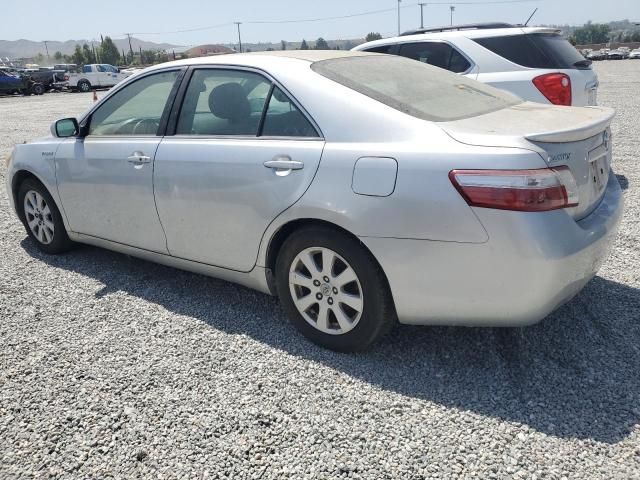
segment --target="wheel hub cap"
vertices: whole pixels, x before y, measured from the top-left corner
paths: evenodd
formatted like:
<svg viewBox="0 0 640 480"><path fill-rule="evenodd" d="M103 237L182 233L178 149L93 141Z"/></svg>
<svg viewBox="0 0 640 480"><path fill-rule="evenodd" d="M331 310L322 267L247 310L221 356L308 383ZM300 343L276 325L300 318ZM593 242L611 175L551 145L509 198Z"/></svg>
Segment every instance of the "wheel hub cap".
<svg viewBox="0 0 640 480"><path fill-rule="evenodd" d="M335 252L325 247L312 247L304 250L295 257L290 267L289 278L290 291L296 308L306 321L315 328L325 333L336 335L345 334L354 328L361 318L364 303L361 285L355 271L346 260Z"/></svg>
<svg viewBox="0 0 640 480"><path fill-rule="evenodd" d="M25 219L30 230L36 239L43 244L49 244L53 241L55 229L52 216L51 211L44 197L38 192L31 190L25 195L24 202L24 209Z"/></svg>

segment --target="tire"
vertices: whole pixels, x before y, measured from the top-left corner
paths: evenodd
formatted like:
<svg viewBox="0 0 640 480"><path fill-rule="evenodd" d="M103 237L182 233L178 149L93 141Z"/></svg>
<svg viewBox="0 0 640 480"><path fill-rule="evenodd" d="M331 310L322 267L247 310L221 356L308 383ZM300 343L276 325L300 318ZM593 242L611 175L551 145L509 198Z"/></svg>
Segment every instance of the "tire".
<svg viewBox="0 0 640 480"><path fill-rule="evenodd" d="M34 84L31 90L32 90L32 93L36 95L42 95L45 93L45 89L43 85L41 84Z"/></svg>
<svg viewBox="0 0 640 480"><path fill-rule="evenodd" d="M35 243L39 250L48 254L57 254L65 252L72 247L72 243L68 236L60 213L53 199L45 187L35 179L30 178L23 181L19 188L18 195L18 207L21 219L29 236Z"/></svg>
<svg viewBox="0 0 640 480"><path fill-rule="evenodd" d="M87 80L80 80L77 85L77 89L81 92L86 93L90 91L91 89L91 85L89 81Z"/></svg>
<svg viewBox="0 0 640 480"><path fill-rule="evenodd" d="M345 352L357 351L367 349L391 329L396 319L395 309L384 273L370 254L358 241L335 229L324 227L307 227L293 233L283 244L276 261L276 278L278 295L284 310L295 327L305 336L313 342L328 349ZM324 268L322 259L330 259L331 267Z"/></svg>

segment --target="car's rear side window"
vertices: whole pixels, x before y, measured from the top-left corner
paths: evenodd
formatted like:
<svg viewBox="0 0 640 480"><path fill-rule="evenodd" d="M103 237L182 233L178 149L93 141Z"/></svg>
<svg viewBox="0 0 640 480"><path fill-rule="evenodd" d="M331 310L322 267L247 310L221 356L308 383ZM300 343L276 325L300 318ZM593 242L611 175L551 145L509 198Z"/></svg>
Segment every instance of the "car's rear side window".
<svg viewBox="0 0 640 480"><path fill-rule="evenodd" d="M581 69L590 68L584 57L565 39L558 34L546 33L537 33L533 34L526 34L494 37L478 38L474 41L496 54L512 62L525 67L532 68L557 69Z"/></svg>
<svg viewBox="0 0 640 480"><path fill-rule="evenodd" d="M393 44L389 45L385 45L377 46L370 48L366 49L365 51L369 52L378 53L389 54L392 50L394 46Z"/></svg>
<svg viewBox="0 0 640 480"><path fill-rule="evenodd" d="M436 67L397 56L365 55L330 59L313 63L311 67L315 72L397 110L424 120L435 121L451 121L481 115L519 104L522 100L510 94L481 83Z"/></svg>
<svg viewBox="0 0 640 480"><path fill-rule="evenodd" d="M414 43L406 43L401 45L399 51L399 55L405 57L425 63L457 73L462 73L467 71L471 66L470 62L459 52L449 44L441 42L416 42Z"/></svg>

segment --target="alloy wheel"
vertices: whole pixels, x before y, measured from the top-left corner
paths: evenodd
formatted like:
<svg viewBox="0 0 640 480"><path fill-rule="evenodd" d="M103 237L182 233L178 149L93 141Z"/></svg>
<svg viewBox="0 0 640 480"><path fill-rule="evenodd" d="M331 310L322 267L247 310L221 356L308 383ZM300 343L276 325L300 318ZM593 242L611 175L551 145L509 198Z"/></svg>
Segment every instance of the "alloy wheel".
<svg viewBox="0 0 640 480"><path fill-rule="evenodd" d="M24 198L24 210L26 221L30 230L39 242L45 245L49 244L53 241L55 229L51 210L43 196L35 190L29 190Z"/></svg>
<svg viewBox="0 0 640 480"><path fill-rule="evenodd" d="M362 287L355 271L345 259L331 249L323 247L311 247L302 251L296 256L291 264L289 274L289 286L293 301L298 311L308 323L321 332L334 335L342 335L352 330L358 323L362 315L364 303Z"/></svg>

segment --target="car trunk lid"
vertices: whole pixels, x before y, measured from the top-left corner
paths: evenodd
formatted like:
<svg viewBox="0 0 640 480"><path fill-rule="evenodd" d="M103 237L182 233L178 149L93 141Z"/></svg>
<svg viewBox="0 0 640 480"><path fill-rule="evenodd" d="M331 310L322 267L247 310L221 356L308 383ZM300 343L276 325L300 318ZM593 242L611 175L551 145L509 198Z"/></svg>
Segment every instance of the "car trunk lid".
<svg viewBox="0 0 640 480"><path fill-rule="evenodd" d="M615 112L611 109L602 107L560 107L526 102L515 106L477 117L439 124L451 137L462 143L481 146L522 148L537 151L549 167L568 166L576 181L579 192L579 205L569 210L571 215L577 220L585 217L597 207L603 195L608 179L611 161L610 124ZM490 168L490 165L479 165L478 168Z"/></svg>

